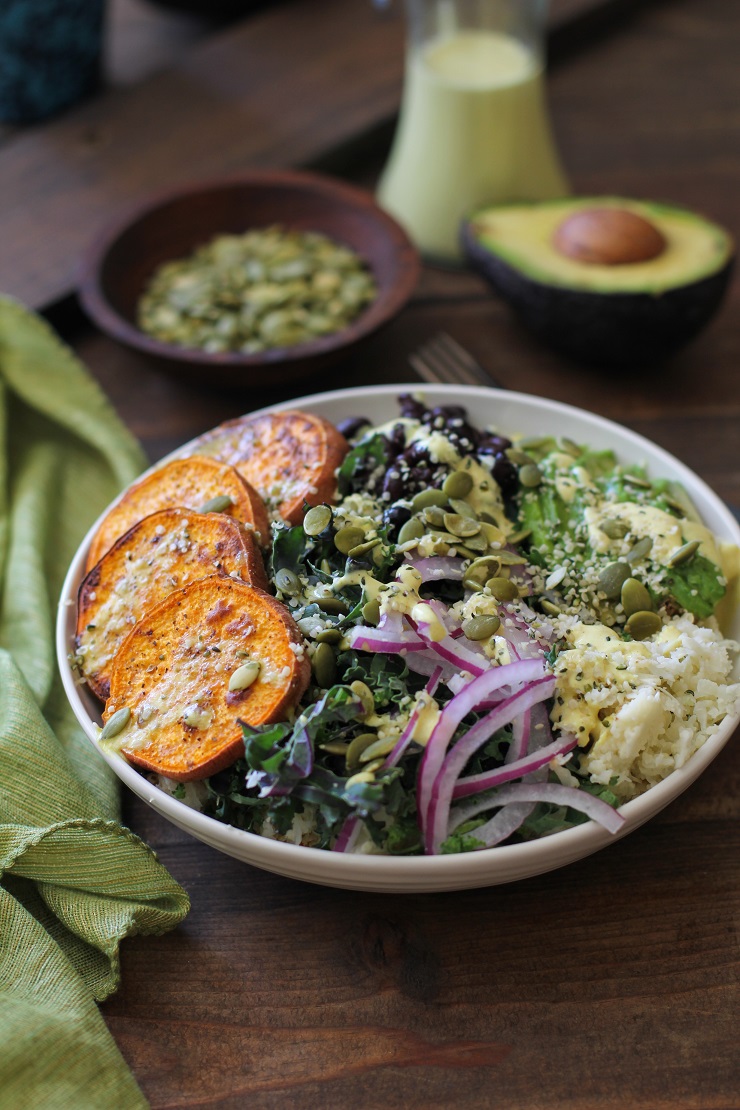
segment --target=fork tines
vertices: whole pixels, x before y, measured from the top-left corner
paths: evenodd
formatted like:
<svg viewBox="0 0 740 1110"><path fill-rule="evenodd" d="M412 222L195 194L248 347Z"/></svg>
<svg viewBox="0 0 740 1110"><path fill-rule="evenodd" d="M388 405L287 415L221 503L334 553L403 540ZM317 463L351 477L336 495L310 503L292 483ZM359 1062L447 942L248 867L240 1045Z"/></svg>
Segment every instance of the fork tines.
<svg viewBox="0 0 740 1110"><path fill-rule="evenodd" d="M484 385L501 387L499 383L456 341L446 333L441 333L409 356L410 363L422 379L428 382L442 384Z"/></svg>

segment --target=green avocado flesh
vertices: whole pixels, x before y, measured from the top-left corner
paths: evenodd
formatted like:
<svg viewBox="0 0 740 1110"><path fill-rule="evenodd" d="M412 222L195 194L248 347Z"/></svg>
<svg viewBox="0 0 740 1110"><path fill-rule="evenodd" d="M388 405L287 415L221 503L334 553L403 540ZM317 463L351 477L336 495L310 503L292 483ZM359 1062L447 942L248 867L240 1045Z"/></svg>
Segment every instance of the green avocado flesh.
<svg viewBox="0 0 740 1110"><path fill-rule="evenodd" d="M461 237L468 262L479 271L534 335L556 351L589 365L608 367L638 367L661 361L692 339L706 326L721 304L733 270L733 245L731 237L720 227L691 212L669 206L612 197L567 198L543 203L509 205L481 210L463 225ZM589 210L614 207L637 214L659 231L666 243L662 251L650 260L605 265L577 260L558 251L552 242L557 229L570 217Z"/></svg>
<svg viewBox="0 0 740 1110"><path fill-rule="evenodd" d="M470 222L472 234L484 248L539 283L595 292L642 292L657 293L698 281L721 270L731 257L733 248L731 237L724 229L687 210L646 202L638 202L615 197L570 198L536 204L521 204L486 209L476 214ZM666 248L659 256L643 262L609 265L579 262L560 253L552 243L555 231L564 220L579 211L595 207L622 209L636 213L657 227L666 240Z"/></svg>

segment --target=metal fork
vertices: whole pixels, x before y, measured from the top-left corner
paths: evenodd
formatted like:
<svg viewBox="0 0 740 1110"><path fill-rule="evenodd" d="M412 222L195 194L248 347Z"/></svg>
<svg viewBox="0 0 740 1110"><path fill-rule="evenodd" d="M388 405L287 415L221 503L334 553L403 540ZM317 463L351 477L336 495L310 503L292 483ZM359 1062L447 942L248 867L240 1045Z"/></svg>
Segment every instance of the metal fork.
<svg viewBox="0 0 740 1110"><path fill-rule="evenodd" d="M476 361L470 353L446 333L440 333L409 356L409 362L424 381L440 384L485 385L499 388L505 388L499 381Z"/></svg>

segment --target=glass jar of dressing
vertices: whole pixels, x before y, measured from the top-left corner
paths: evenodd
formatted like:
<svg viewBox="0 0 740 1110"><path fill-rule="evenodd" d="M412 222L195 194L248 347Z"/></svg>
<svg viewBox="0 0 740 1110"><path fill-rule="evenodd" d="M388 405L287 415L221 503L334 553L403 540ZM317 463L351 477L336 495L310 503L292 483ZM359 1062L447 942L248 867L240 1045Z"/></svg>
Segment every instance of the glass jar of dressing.
<svg viewBox="0 0 740 1110"><path fill-rule="evenodd" d="M483 205L525 200L539 201L565 195L568 188L551 132L544 87L543 40L546 0L407 0L408 40L404 88L399 120L391 152L379 185L378 200L404 227L425 256L454 262L460 258L459 231L461 219Z"/></svg>

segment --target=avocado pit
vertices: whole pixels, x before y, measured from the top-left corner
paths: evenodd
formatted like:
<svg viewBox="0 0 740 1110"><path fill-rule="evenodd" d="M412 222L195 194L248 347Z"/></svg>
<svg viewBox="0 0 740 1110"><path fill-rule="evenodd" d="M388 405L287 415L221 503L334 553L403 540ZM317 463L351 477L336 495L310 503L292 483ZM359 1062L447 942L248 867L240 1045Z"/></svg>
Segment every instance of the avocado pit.
<svg viewBox="0 0 740 1110"><path fill-rule="evenodd" d="M566 218L557 228L553 237L553 245L559 253L573 260L588 264L614 266L646 262L659 256L666 250L667 242L663 234L649 221L636 213L622 208L596 207L577 211Z"/></svg>

